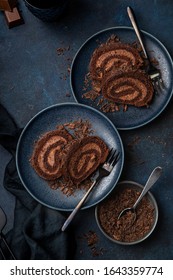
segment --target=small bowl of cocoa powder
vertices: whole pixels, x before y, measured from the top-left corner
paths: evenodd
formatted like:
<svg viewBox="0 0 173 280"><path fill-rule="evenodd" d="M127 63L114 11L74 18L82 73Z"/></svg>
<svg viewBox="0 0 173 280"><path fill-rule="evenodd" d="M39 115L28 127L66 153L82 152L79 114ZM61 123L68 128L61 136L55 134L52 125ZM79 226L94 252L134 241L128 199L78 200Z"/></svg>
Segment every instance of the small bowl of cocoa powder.
<svg viewBox="0 0 173 280"><path fill-rule="evenodd" d="M136 217L135 222L132 216L134 214L131 212L127 213L126 215L119 219L118 218L121 211L125 208L133 206L140 194L143 188L141 184L131 181L123 181L119 182L113 192L104 200L96 206L95 211L96 220L99 228L104 235L110 240L116 243L124 245L133 245L143 241L148 238L155 228L158 220L158 208L157 203L154 197L150 191L144 196L139 204L136 209Z"/></svg>

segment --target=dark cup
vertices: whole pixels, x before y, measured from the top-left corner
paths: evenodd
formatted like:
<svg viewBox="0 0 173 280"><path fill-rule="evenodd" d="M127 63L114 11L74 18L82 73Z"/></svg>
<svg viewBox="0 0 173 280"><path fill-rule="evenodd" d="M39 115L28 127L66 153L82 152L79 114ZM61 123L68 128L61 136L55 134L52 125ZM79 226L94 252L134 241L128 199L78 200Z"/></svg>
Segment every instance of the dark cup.
<svg viewBox="0 0 173 280"><path fill-rule="evenodd" d="M24 0L26 6L32 14L41 20L44 21L48 22L55 21L62 15L69 1L70 0L51 0L47 1L39 0Z"/></svg>

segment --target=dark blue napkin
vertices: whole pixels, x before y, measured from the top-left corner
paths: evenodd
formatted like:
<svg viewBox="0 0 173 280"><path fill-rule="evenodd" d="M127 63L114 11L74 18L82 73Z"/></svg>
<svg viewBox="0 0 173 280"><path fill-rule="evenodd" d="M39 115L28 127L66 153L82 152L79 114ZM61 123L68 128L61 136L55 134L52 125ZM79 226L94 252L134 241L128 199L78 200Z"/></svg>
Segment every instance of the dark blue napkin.
<svg viewBox="0 0 173 280"><path fill-rule="evenodd" d="M4 187L15 196L16 200L13 229L8 233L6 237L14 254L17 259L53 259L73 259L75 248L75 241L73 231L71 229L66 232L61 232L61 228L65 220L65 216L62 213L44 206L35 201L25 189L19 179L16 168L15 159L15 152L18 138L22 129L18 128L14 121L5 108L0 105L0 144L12 154L12 158L6 167L4 178Z"/></svg>

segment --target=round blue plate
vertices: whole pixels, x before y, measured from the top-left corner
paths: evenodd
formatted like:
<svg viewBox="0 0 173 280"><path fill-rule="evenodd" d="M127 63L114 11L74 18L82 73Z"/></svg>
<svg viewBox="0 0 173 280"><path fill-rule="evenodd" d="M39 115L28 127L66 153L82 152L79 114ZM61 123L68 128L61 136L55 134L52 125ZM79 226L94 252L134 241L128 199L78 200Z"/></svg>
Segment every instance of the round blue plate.
<svg viewBox="0 0 173 280"><path fill-rule="evenodd" d="M158 62L158 68L160 69L165 88L155 95L151 104L149 108L144 107L140 108L132 106L128 106L128 110L125 112L123 112L122 108L117 112L110 113L106 113L106 115L113 123L116 127L118 129L126 130L140 127L150 122L158 116L164 110L168 103L172 95L173 89L173 65L172 60L168 52L161 42L147 32L141 31L145 46L148 51L148 55L152 58L155 58ZM130 43L137 42L137 38L133 29L129 27L113 27L115 28L110 28L97 33L88 39L81 47L74 58L72 63L71 74L71 86L74 97L76 101L83 104L88 105L100 110L98 104L97 106L97 101L92 101L88 99L83 98L82 95L86 92L84 91L85 83L84 85L85 78L89 70L88 68L91 57L94 50L102 43L106 42L109 37L113 34L118 36L122 42L126 43ZM90 87L86 90L89 91Z"/></svg>
<svg viewBox="0 0 173 280"><path fill-rule="evenodd" d="M93 206L99 202L109 194L116 184L121 174L124 161L124 152L122 142L118 132L110 120L98 111L88 106L75 103L63 103L65 104L60 104L49 107L43 110L30 120L24 129L19 139L17 147L16 160L17 170L20 178L27 191L39 202L51 208L64 211L69 211L73 210L85 192L81 190L76 191L74 195L68 196L64 195L59 189L55 190L51 189L46 181L38 176L30 164L29 160L32 154L35 141L39 138L39 136L48 131L55 129L57 125L80 119L89 121L92 125L92 129L94 130L94 134L99 136L107 143L108 147L112 147L116 149L120 152L120 159L109 176L104 178L100 183L97 188L94 189L82 209Z"/></svg>

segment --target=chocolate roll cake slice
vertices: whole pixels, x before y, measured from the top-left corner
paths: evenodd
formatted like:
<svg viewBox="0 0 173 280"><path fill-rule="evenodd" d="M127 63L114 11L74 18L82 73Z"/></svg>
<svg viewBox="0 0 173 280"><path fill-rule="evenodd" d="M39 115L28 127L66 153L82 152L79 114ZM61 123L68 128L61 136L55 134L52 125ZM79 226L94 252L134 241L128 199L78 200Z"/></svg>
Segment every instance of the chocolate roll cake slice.
<svg viewBox="0 0 173 280"><path fill-rule="evenodd" d="M129 68L130 69L139 69L143 64L143 60L140 55L137 49L131 45L119 42L113 42L115 43L110 42L112 43L106 43L99 46L94 52L91 58L89 66L89 70L91 79L93 82L93 86L95 90L99 91L99 83L107 72L114 68L117 69Z"/></svg>
<svg viewBox="0 0 173 280"><path fill-rule="evenodd" d="M46 133L36 142L32 156L30 162L33 167L39 176L47 180L53 180L58 178L62 175L63 161L64 153L64 149L69 142L73 140L72 136L67 130L62 127L62 129L59 129L51 131Z"/></svg>
<svg viewBox="0 0 173 280"><path fill-rule="evenodd" d="M92 174L97 168L101 163L105 162L106 159L108 155L109 150L107 146L103 140L99 137L95 136L89 136L77 141L76 141L71 145L69 150L67 153L65 163L64 162L63 174L66 180L69 181L71 180L73 183L78 185L80 183Z"/></svg>
<svg viewBox="0 0 173 280"><path fill-rule="evenodd" d="M105 98L116 103L121 104L133 105L137 107L147 106L151 101L153 96L154 91L153 86L151 80L148 75L144 72L139 70L135 71L119 72L111 72L105 78L102 83L102 93Z"/></svg>

